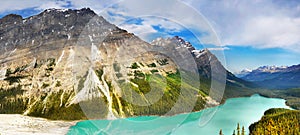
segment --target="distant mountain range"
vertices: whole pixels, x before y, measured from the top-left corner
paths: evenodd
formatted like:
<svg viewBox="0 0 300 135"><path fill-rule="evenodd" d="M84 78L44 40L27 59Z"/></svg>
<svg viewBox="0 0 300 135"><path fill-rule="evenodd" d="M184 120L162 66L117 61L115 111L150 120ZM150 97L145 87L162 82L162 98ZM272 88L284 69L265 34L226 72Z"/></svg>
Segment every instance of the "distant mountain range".
<svg viewBox="0 0 300 135"><path fill-rule="evenodd" d="M273 89L281 89L292 88L296 88L300 87L300 63L299 65L287 66L283 66L279 67L275 66L263 66L258 68L254 70L244 70L240 72L237 76L244 80L252 82L258 86L259 87Z"/></svg>

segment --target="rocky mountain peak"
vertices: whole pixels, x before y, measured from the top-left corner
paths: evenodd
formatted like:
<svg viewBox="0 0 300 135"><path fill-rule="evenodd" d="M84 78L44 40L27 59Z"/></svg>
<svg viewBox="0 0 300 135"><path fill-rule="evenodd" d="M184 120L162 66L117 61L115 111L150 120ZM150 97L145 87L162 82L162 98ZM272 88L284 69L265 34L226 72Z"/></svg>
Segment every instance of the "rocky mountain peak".
<svg viewBox="0 0 300 135"><path fill-rule="evenodd" d="M15 14L9 14L5 16L1 19L0 18L1 21L8 20L13 20L17 19L18 20L22 19L22 16Z"/></svg>
<svg viewBox="0 0 300 135"><path fill-rule="evenodd" d="M173 36L175 37L167 38L161 38L161 37L156 39L151 42L152 45L166 45L166 43L172 44L171 43L176 45L178 47L182 47L186 48L190 51L196 50L190 42L186 41L181 37L177 36Z"/></svg>
<svg viewBox="0 0 300 135"><path fill-rule="evenodd" d="M97 36L106 35L112 31L118 31L119 29L114 25L109 23L102 17L97 15L94 11L89 8L78 9L80 10L66 9L48 9L37 15L29 17L24 19L19 15L12 14L4 17L0 20L0 53L8 52L21 47L27 48L29 46L45 46L45 48L54 48L46 45L51 42L56 42L60 40L66 44L73 44L78 39L80 35L84 35L82 30L88 29L84 36L92 35ZM64 44L59 46L64 47Z"/></svg>
<svg viewBox="0 0 300 135"><path fill-rule="evenodd" d="M21 22L23 18L22 17L22 16L15 14L11 14L7 15L0 19L0 25L2 26L3 25L12 24L16 24L17 22Z"/></svg>
<svg viewBox="0 0 300 135"><path fill-rule="evenodd" d="M210 78L212 74L212 70L220 75L226 74L226 70L223 66L219 61L216 56L207 49L203 49L197 50L190 42L186 41L182 38L178 36L175 36L171 38L165 38L167 39L161 38L156 38L158 39L152 41L151 44L153 45L157 45L167 47L167 48L171 46L171 47L175 47L176 50L181 51L179 50L184 50L189 51L191 55L195 61L196 64L198 69L199 69L199 72L202 76ZM185 57L189 57L191 56L187 56ZM220 78L222 77L218 77L216 78Z"/></svg>
<svg viewBox="0 0 300 135"><path fill-rule="evenodd" d="M195 49L190 42L186 41L182 38L178 36L175 36L171 39L174 40L177 42L179 42L181 47L185 47L190 51L195 50Z"/></svg>
<svg viewBox="0 0 300 135"><path fill-rule="evenodd" d="M60 9L50 8L52 9L47 9L45 10L41 13L39 13L43 15L48 14L52 15L67 14L73 14L84 15L88 15L93 16L97 15L94 11L89 8L75 9L76 10L68 9Z"/></svg>
<svg viewBox="0 0 300 135"><path fill-rule="evenodd" d="M186 41L182 38L178 36L175 36L171 39L176 40L182 44L182 45L191 46L192 46L190 42Z"/></svg>

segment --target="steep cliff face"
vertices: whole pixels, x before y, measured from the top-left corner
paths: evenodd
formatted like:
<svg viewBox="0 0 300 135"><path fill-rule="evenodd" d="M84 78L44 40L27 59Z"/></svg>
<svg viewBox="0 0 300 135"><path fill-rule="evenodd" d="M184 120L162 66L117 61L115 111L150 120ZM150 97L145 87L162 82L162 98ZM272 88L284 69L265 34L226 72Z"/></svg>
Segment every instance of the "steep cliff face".
<svg viewBox="0 0 300 135"><path fill-rule="evenodd" d="M179 37L154 42L150 44L140 39L136 36L111 24L88 8L78 10L69 10L49 9L35 16L23 19L17 15L7 15L0 20L0 113L21 113L27 115L38 116L53 119L91 119L125 117L140 115L170 115L179 113L199 110L209 106L219 104L209 97L209 81L213 70L217 73L227 72L214 55L207 50L196 51L191 44L181 42ZM204 78L205 82L200 85L200 78ZM220 81L221 76L215 78Z"/></svg>

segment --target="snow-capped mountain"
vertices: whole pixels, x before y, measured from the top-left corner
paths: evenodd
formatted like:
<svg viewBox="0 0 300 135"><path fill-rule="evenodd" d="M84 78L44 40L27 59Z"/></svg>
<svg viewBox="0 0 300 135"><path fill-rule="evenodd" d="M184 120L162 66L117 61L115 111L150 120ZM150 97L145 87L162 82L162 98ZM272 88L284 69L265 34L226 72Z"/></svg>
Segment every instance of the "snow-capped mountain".
<svg viewBox="0 0 300 135"><path fill-rule="evenodd" d="M287 70L288 66L279 66L281 67L273 66L261 66L263 67L259 67L258 69L252 71L257 72L267 72L271 73L278 72L284 72L286 68Z"/></svg>
<svg viewBox="0 0 300 135"><path fill-rule="evenodd" d="M260 86L262 87L269 88L287 88L300 87L300 63L299 65L287 66L279 66L281 67L273 66L263 66L249 72L245 71L246 73L246 75L240 77L243 79L247 81L254 82Z"/></svg>
<svg viewBox="0 0 300 135"><path fill-rule="evenodd" d="M234 74L238 77L241 78L247 75L253 71L250 69L245 69L237 73Z"/></svg>

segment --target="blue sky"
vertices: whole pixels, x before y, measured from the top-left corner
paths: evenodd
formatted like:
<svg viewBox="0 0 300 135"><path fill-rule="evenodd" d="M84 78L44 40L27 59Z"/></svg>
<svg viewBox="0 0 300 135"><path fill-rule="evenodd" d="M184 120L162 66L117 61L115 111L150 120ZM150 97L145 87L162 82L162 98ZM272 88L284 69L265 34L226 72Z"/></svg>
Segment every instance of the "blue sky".
<svg viewBox="0 0 300 135"><path fill-rule="evenodd" d="M252 69L265 65L289 65L300 64L300 2L297 0L255 0L251 1L231 0L222 1L212 0L165 0L160 2L151 0L55 0L42 0L38 1L34 0L23 1L15 0L3 0L0 6L0 17L10 13L15 13L26 17L37 14L47 8L76 8L89 7L99 14L103 16L109 21L137 35L146 41L150 41L158 37L169 37L178 35L191 42L197 49L205 48L209 48L215 52L222 52L218 56L226 67L233 72L237 72L245 68Z"/></svg>
<svg viewBox="0 0 300 135"><path fill-rule="evenodd" d="M227 65L233 71L240 71L240 69L252 69L262 65L268 65L287 66L299 64L300 64L300 60L299 59L300 53L291 51L280 48L275 48L259 49L249 46L229 46L229 49L224 51L226 59Z"/></svg>

